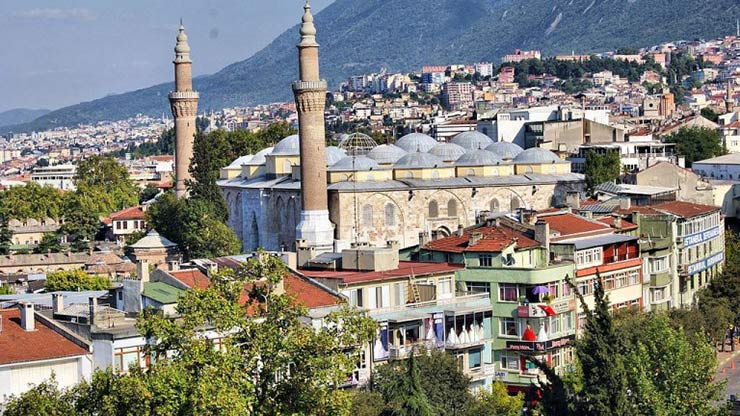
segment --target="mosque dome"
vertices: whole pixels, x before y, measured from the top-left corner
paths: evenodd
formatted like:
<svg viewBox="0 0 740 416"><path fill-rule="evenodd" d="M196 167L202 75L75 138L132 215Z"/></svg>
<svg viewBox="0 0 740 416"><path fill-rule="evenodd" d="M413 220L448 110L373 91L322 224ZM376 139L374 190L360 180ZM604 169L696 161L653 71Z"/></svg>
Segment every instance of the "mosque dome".
<svg viewBox="0 0 740 416"><path fill-rule="evenodd" d="M495 142L484 149L495 153L499 157L504 160L509 160L513 159L525 150L514 143L501 141L503 142Z"/></svg>
<svg viewBox="0 0 740 416"><path fill-rule="evenodd" d="M358 156L345 156L327 169L330 171L366 171L380 169L380 167L376 161L364 155L360 155Z"/></svg>
<svg viewBox="0 0 740 416"><path fill-rule="evenodd" d="M475 131L468 131L459 134L454 137L450 142L463 147L464 148L469 151L474 150L484 149L488 146L494 142L487 136L479 132Z"/></svg>
<svg viewBox="0 0 740 416"><path fill-rule="evenodd" d="M541 148L535 148L537 147L525 150L515 157L513 160L516 163L547 163L562 162L564 161L551 151Z"/></svg>
<svg viewBox="0 0 740 416"><path fill-rule="evenodd" d="M420 152L414 152L406 155L397 161L393 168L402 169L407 169L430 168L445 166L445 162L439 157L428 153Z"/></svg>
<svg viewBox="0 0 740 416"><path fill-rule="evenodd" d="M420 133L412 133L402 137L397 141L396 145L408 152L427 152L439 143L435 139L427 135Z"/></svg>
<svg viewBox="0 0 740 416"><path fill-rule="evenodd" d="M296 156L300 155L300 143L298 135L291 135L281 140L275 145L273 151L269 154L273 155L292 156Z"/></svg>
<svg viewBox="0 0 740 416"><path fill-rule="evenodd" d="M479 150L470 151L461 156L455 163L456 166L488 166L500 164L503 160L494 153L486 150Z"/></svg>
<svg viewBox="0 0 740 416"><path fill-rule="evenodd" d="M238 158L234 160L231 164L226 167L227 169L234 168L241 168L241 166L246 164L249 163L254 156L252 155L246 155Z"/></svg>
<svg viewBox="0 0 740 416"><path fill-rule="evenodd" d="M266 159L265 156L269 154L273 151L274 147L269 147L260 151L253 156L252 155L251 159L247 162L243 164L253 166L258 165L262 165L266 163Z"/></svg>
<svg viewBox="0 0 740 416"><path fill-rule="evenodd" d="M446 162L454 162L461 156L466 153L466 149L459 145L452 143L439 143L428 152L431 154L437 156Z"/></svg>
<svg viewBox="0 0 740 416"><path fill-rule="evenodd" d="M367 157L371 158L380 164L393 164L408 153L407 151L395 145L391 144L384 144L376 147L372 149L367 153Z"/></svg>
<svg viewBox="0 0 740 416"><path fill-rule="evenodd" d="M333 165L340 160L345 157L346 157L346 153L341 149L335 146L327 146L326 149L326 160L327 166Z"/></svg>

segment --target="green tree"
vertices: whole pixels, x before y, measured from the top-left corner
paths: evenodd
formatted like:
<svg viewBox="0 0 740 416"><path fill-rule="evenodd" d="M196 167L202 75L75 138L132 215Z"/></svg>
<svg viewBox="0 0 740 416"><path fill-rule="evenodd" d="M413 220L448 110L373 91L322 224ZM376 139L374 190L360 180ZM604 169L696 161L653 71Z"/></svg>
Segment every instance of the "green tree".
<svg viewBox="0 0 740 416"><path fill-rule="evenodd" d="M669 143L675 143L677 152L685 157L686 165L689 168L693 162L710 158L721 155L725 153L718 132L713 129L701 127L683 127L677 132L666 137L665 141Z"/></svg>
<svg viewBox="0 0 740 416"><path fill-rule="evenodd" d="M24 186L11 187L0 193L0 213L10 219L24 220L29 219L38 219L49 218L58 219L62 214L63 197L61 191L50 186L41 186L37 183L33 181Z"/></svg>
<svg viewBox="0 0 740 416"><path fill-rule="evenodd" d="M387 408L382 415L386 416L430 416L434 415L433 409L428 400L422 386L422 382L419 370L416 364L416 359L414 353L403 364L406 368L403 376L390 379L388 385L381 389L381 393L386 398L387 404Z"/></svg>
<svg viewBox="0 0 740 416"><path fill-rule="evenodd" d="M718 121L719 114L717 114L714 110L709 107L706 107L701 110L701 116L713 122L717 123Z"/></svg>
<svg viewBox="0 0 740 416"><path fill-rule="evenodd" d="M83 381L70 390L69 395L73 400L76 414L80 415L143 416L157 414L151 405L153 397L148 385L149 379L139 371L134 371L130 374L114 374L109 367L106 371L98 370L94 372L91 381Z"/></svg>
<svg viewBox="0 0 740 416"><path fill-rule="evenodd" d="M381 415L385 407L385 401L382 395L378 392L365 389L357 389L352 392L351 397L351 403L352 403L349 414L353 416L377 416Z"/></svg>
<svg viewBox="0 0 740 416"><path fill-rule="evenodd" d="M34 253L46 253L51 252L56 253L62 251L63 248L58 234L54 232L48 232L43 234L42 238L34 250Z"/></svg>
<svg viewBox="0 0 740 416"><path fill-rule="evenodd" d="M0 285L0 295L8 295L15 294L14 290L12 288L9 284L4 284Z"/></svg>
<svg viewBox="0 0 740 416"><path fill-rule="evenodd" d="M127 169L111 157L97 156L91 156L78 164L74 180L76 187L75 193L80 196L80 200L90 204L89 209L100 216L106 216L113 212L136 205L138 201L139 192L137 187L130 179Z"/></svg>
<svg viewBox="0 0 740 416"><path fill-rule="evenodd" d="M83 251L87 249L88 242L94 240L95 236L101 227L101 222L95 207L96 203L92 194L80 193L69 193L65 198L64 208L65 212L65 223L60 227L60 231L68 236L68 240L72 242L72 247L77 251Z"/></svg>
<svg viewBox="0 0 740 416"><path fill-rule="evenodd" d="M13 242L12 238L13 234L9 227L8 216L4 214L0 214L0 255L6 255L10 253Z"/></svg>
<svg viewBox="0 0 740 416"><path fill-rule="evenodd" d="M477 393L474 401L467 413L470 416L476 416L480 415L491 416L518 416L522 414L523 402L523 398L521 393L514 396L509 395L505 385L499 381L495 381L492 386L491 391L484 391L482 390Z"/></svg>
<svg viewBox="0 0 740 416"><path fill-rule="evenodd" d="M154 198L160 192L159 188L151 184L147 184L145 188L141 190L139 197L139 203L143 204L143 203L148 201Z"/></svg>
<svg viewBox="0 0 740 416"><path fill-rule="evenodd" d="M58 388L58 385L53 375L52 378L37 385L19 396L12 396L5 404L3 416L26 416L30 415L49 416L65 416L75 414L74 408L70 398Z"/></svg>
<svg viewBox="0 0 740 416"><path fill-rule="evenodd" d="M90 275L81 269L66 271L58 271L47 274L46 279L45 288L47 292L60 291L73 291L96 290L107 290L111 285L109 278L105 276Z"/></svg>
<svg viewBox="0 0 740 416"><path fill-rule="evenodd" d="M620 177L621 171L621 162L618 151L609 151L604 154L599 154L594 151L588 151L586 154L584 171L586 179L586 189L588 194L593 195L596 187L606 182L614 182Z"/></svg>
<svg viewBox="0 0 740 416"><path fill-rule="evenodd" d="M216 257L240 253L241 245L233 231L226 226L218 215L214 213L212 205L200 198L178 199L171 192L161 196L151 207L147 212L147 223L162 235L176 243L188 258Z"/></svg>

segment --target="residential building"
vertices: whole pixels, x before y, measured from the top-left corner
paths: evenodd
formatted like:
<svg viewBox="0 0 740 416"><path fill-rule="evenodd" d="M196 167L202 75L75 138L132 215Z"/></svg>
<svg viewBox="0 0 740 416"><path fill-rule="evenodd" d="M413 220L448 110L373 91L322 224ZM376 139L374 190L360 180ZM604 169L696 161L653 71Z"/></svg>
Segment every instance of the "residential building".
<svg viewBox="0 0 740 416"><path fill-rule="evenodd" d="M137 232L142 232L147 230L146 225L145 205L136 205L138 206L130 207L113 213L103 222L110 227L108 231L109 237L120 244L124 243L126 237Z"/></svg>
<svg viewBox="0 0 740 416"><path fill-rule="evenodd" d="M521 51L523 50L516 49L514 54L508 54L504 56L502 61L505 63L510 62L514 63L519 62L530 59L541 59L541 52L538 50Z"/></svg>
<svg viewBox="0 0 740 416"><path fill-rule="evenodd" d="M62 190L75 190L74 178L76 171L76 166L69 164L61 165L34 168L30 179L42 186L50 186Z"/></svg>
<svg viewBox="0 0 740 416"><path fill-rule="evenodd" d="M488 62L484 62L482 63L478 63L474 64L474 71L482 77L489 77L493 75L494 68L492 63Z"/></svg>
<svg viewBox="0 0 740 416"><path fill-rule="evenodd" d="M692 165L692 170L704 178L737 180L740 179L740 153L731 153L729 154L694 162Z"/></svg>
<svg viewBox="0 0 740 416"><path fill-rule="evenodd" d="M468 108L473 106L473 92L474 88L472 84L468 82L451 82L444 84L442 91L442 104L449 110L454 111Z"/></svg>

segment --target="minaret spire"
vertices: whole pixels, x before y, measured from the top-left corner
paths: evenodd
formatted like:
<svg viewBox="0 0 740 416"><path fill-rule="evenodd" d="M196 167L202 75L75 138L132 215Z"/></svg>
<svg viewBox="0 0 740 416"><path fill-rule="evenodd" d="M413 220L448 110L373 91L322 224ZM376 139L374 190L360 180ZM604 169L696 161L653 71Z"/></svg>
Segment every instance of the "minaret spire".
<svg viewBox="0 0 740 416"><path fill-rule="evenodd" d="M175 90L168 95L175 122L175 190L177 198L185 197L187 193L186 181L190 179L189 167L193 154L193 143L196 130L196 120L199 94L193 90L192 79L192 62L190 54L191 50L182 20L181 18L176 40L174 65L175 71Z"/></svg>
<svg viewBox="0 0 740 416"><path fill-rule="evenodd" d="M332 250L334 235L334 227L329 219L325 154L325 122L324 118L327 84L319 76L319 45L316 41L316 31L309 1L306 1L300 29L301 39L297 46L299 53L299 80L293 83L293 88L299 120L301 185L301 208L300 221L296 229L296 237L300 244L322 251Z"/></svg>

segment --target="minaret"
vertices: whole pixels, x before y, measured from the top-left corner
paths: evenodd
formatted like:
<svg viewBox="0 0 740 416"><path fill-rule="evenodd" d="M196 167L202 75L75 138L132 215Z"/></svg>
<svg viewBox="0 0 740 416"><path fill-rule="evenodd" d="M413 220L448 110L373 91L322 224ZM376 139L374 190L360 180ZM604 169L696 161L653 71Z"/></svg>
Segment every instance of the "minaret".
<svg viewBox="0 0 740 416"><path fill-rule="evenodd" d="M190 49L184 27L181 20L175 50L175 58L174 62L176 90L168 94L175 125L175 192L178 199L187 196L186 181L190 179L189 167L193 154L193 144L196 131L196 120L199 95L192 87L192 62L190 56Z"/></svg>
<svg viewBox="0 0 740 416"><path fill-rule="evenodd" d="M327 189L327 178L325 156L325 122L324 117L327 83L319 78L319 61L318 54L319 46L315 38L316 32L308 0L307 0L300 30L301 40L297 46L299 53L299 80L292 84L299 119L301 191L302 208L299 223L296 229L296 238L307 246L321 250L330 250L333 244L334 226L329 220Z"/></svg>

